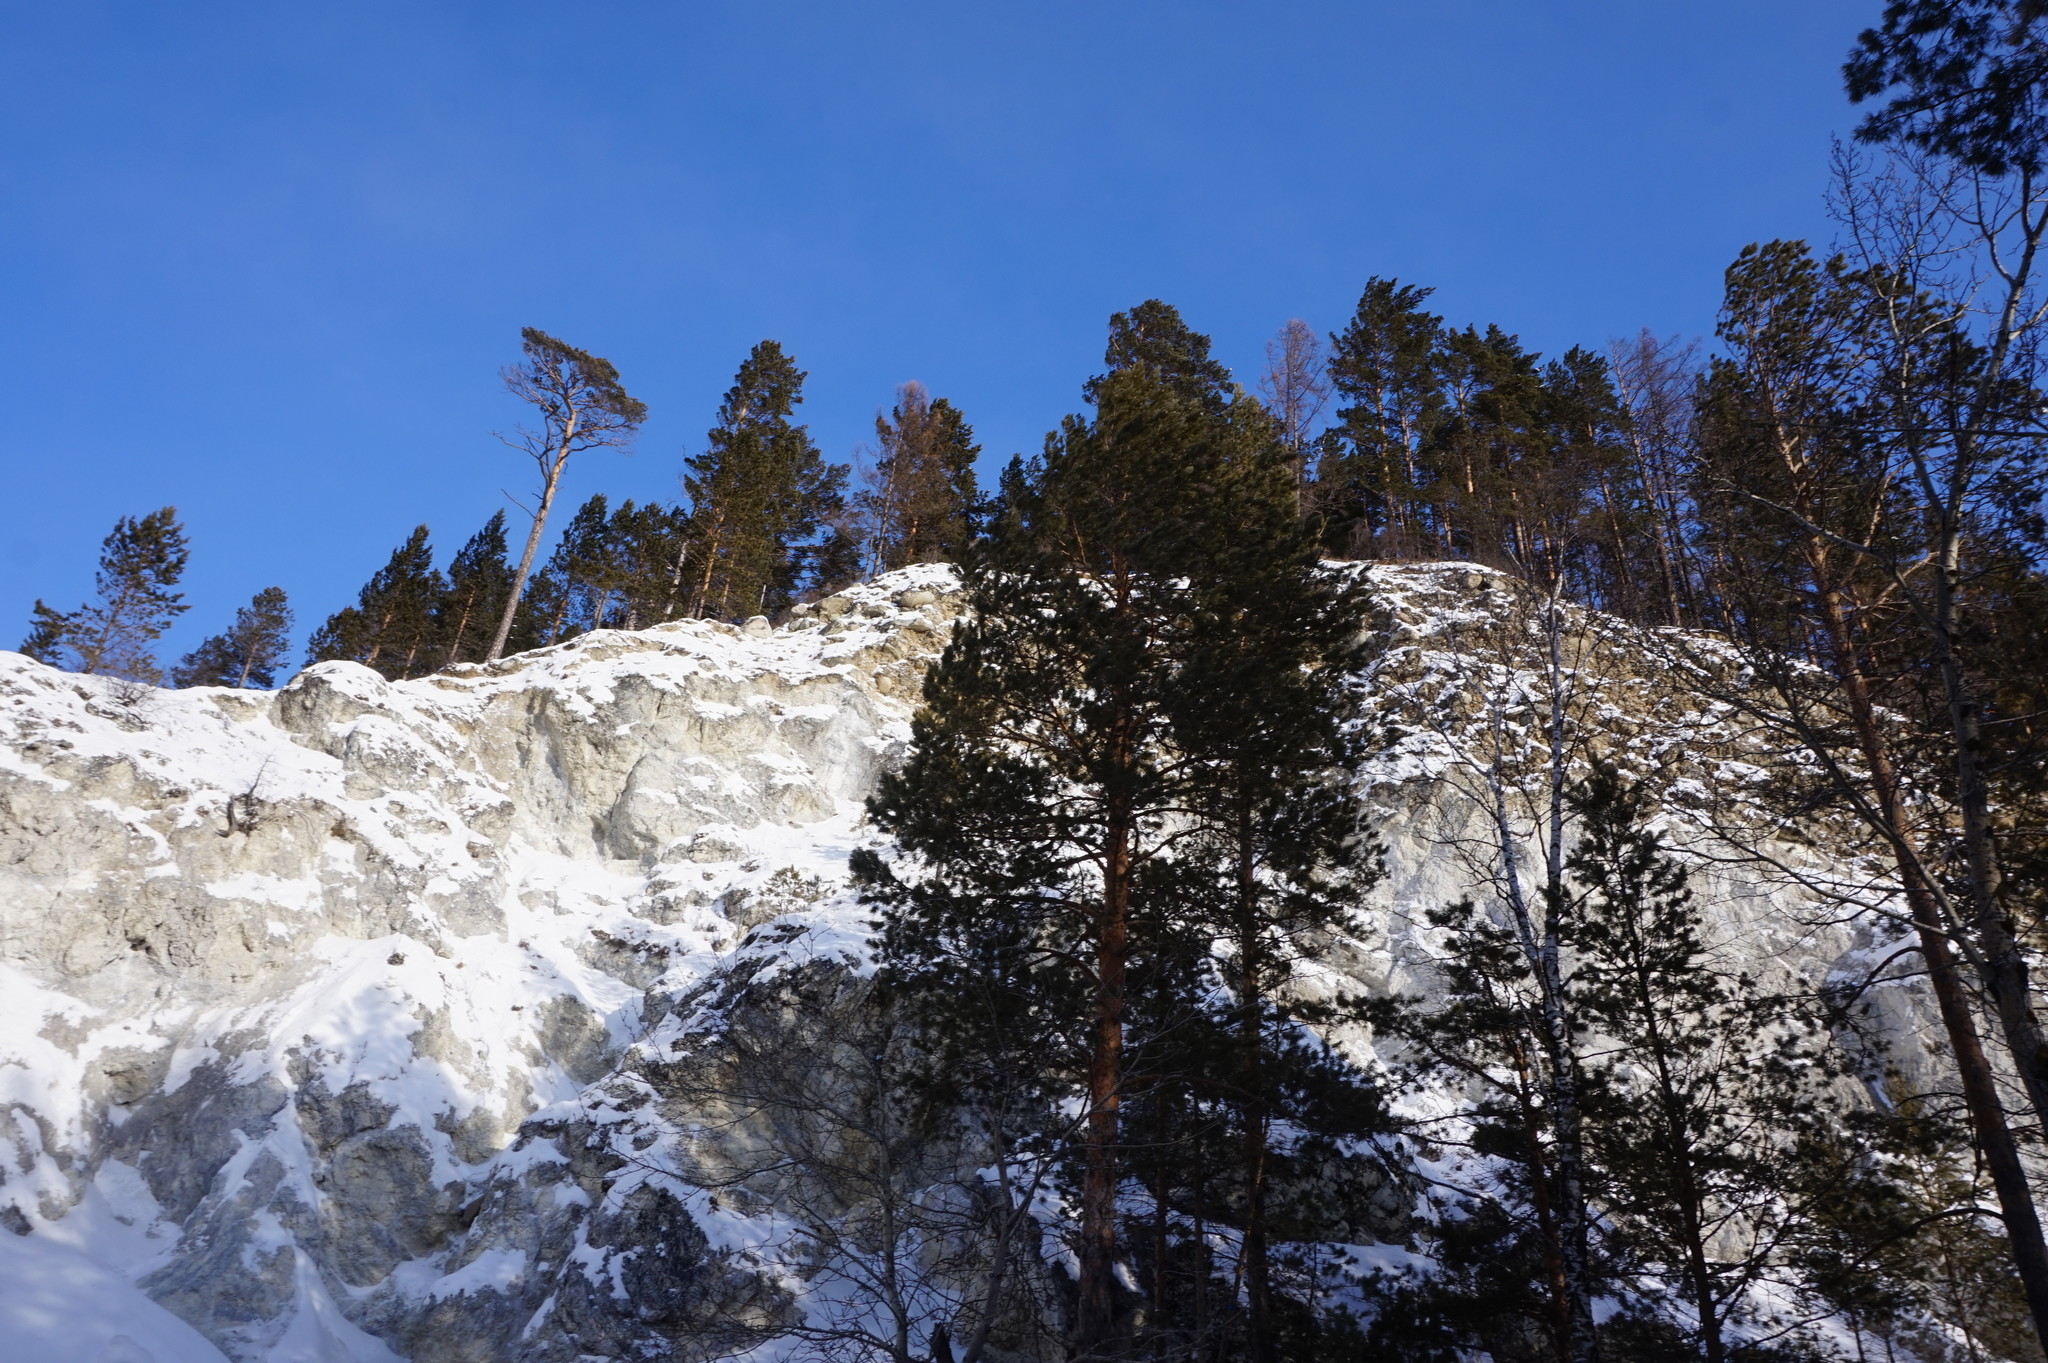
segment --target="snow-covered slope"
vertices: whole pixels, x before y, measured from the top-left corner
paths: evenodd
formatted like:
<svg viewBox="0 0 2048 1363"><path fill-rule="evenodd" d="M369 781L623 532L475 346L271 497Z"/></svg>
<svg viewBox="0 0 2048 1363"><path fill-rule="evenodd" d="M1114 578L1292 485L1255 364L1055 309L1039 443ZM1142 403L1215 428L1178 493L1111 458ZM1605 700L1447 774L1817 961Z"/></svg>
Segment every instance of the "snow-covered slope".
<svg viewBox="0 0 2048 1363"><path fill-rule="evenodd" d="M593 1286L574 1302L554 1282L603 1283L608 1258L695 1233L674 1203L608 1204L606 1160L580 1162L591 1123L577 1099L640 1033L654 1000L685 992L776 900L757 892L781 869L837 877L873 776L907 737L908 698L948 630L951 571L924 568L843 594L776 632L691 621L633 633L600 632L487 667L396 686L351 663L313 666L278 693L159 691L57 672L0 652L0 1216L9 1266L27 1254L35 1272L0 1271L0 1337L49 1340L68 1323L80 1333L48 1356L93 1359L123 1332L160 1360L207 1357L174 1314L235 1359L358 1360L409 1358L486 1358L575 1356L636 1333L644 1306ZM553 1133L512 1148L520 1127Z"/></svg>
<svg viewBox="0 0 2048 1363"><path fill-rule="evenodd" d="M747 1233L646 1166L621 1061L737 952L857 954L864 915L840 889L864 794L904 742L922 668L943 645L958 598L950 569L909 569L817 604L777 631L690 621L632 633L604 631L486 667L395 685L352 663L313 666L279 692L158 691L57 672L0 652L0 1226L0 1336L36 1359L358 1363L635 1357L746 1295L718 1252ZM1371 940L1339 948L1329 966L1350 982L1411 987L1430 954L1410 911L1459 894L1461 869L1445 838L1462 821L1449 728L1414 722L1400 729L1367 782L1393 870ZM1396 708L1444 695L1458 625L1500 605L1499 581L1463 565L1373 569L1381 688ZM1615 644L1610 720L1646 769L1704 780L1713 719L1626 660ZM1781 910L1783 894L1723 879L1707 889L1750 954L1773 969L1823 972L1871 946L1843 929L1807 929Z"/></svg>

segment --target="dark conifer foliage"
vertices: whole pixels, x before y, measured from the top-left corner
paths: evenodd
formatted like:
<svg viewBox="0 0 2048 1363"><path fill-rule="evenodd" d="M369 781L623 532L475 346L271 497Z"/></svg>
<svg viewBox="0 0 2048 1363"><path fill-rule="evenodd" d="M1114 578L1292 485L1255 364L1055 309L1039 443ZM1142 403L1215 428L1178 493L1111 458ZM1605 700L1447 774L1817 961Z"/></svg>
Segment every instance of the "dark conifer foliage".
<svg viewBox="0 0 2048 1363"><path fill-rule="evenodd" d="M913 563L962 561L972 534L980 500L973 466L981 451L963 415L944 398L933 400L920 384L903 384L894 409L876 420L878 456L865 486L852 500L852 510L874 571L887 571Z"/></svg>
<svg viewBox="0 0 2048 1363"><path fill-rule="evenodd" d="M488 650L490 636L512 592L514 569L507 559L506 521L503 511L498 511L467 541L448 567L446 591L434 608L433 628L438 666L467 661L481 661Z"/></svg>
<svg viewBox="0 0 2048 1363"><path fill-rule="evenodd" d="M1830 1046L1820 1001L1780 999L1714 965L1687 871L1648 824L1651 812L1640 789L1602 767L1572 794L1581 836L1568 864L1577 892L1570 937L1577 964L1571 981L1580 1018L1596 1037L1586 1062L1589 1147L1598 1178L1608 1249L1620 1274L1661 1284L1665 1295L1690 1307L1690 1329L1678 1329L1689 1355L1720 1363L1737 1350L1732 1331L1756 1301L1755 1291L1785 1264L1866 1159L1842 1126L1848 1113L1835 1085L1843 1063ZM1822 1141L1835 1145L1830 1161L1811 1157Z"/></svg>
<svg viewBox="0 0 2048 1363"><path fill-rule="evenodd" d="M39 598L33 604L29 632L19 647L19 652L47 665L60 667L64 665L66 633L71 617L48 606L46 602Z"/></svg>
<svg viewBox="0 0 2048 1363"><path fill-rule="evenodd" d="M1556 582L1580 599L1637 617L1667 602L1666 576L1644 561L1643 541L1660 521L1632 443L1633 412L1618 393L1606 359L1580 347L1547 364L1498 327L1451 330L1423 307L1430 290L1379 278L1370 280L1347 327L1332 337L1331 383L1345 404L1324 440L1308 504L1322 520L1325 545L1347 557L1461 558L1509 568L1544 588Z"/></svg>
<svg viewBox="0 0 2048 1363"><path fill-rule="evenodd" d="M1872 143L1909 143L1991 176L2041 173L2048 144L2048 5L2039 0L1895 0L1886 6L1880 26L1863 31L1843 70L1849 95L1856 102L1892 95L1859 129L1858 138Z"/></svg>
<svg viewBox="0 0 2048 1363"><path fill-rule="evenodd" d="M141 517L121 517L102 544L94 599L69 613L59 612L37 600L22 652L52 665L144 683L158 683L163 677L151 645L187 608L176 588L190 557L186 539L173 507L165 507Z"/></svg>
<svg viewBox="0 0 2048 1363"><path fill-rule="evenodd" d="M822 595L837 592L863 579L864 573L862 541L843 526L835 526L817 548L811 576L811 586Z"/></svg>
<svg viewBox="0 0 2048 1363"><path fill-rule="evenodd" d="M1189 1334L1200 1301L1226 1314L1206 1250L1180 1227L1191 1213L1266 1229L1266 1181L1286 1159L1272 1125L1290 1110L1282 1075L1311 1073L1275 997L1300 932L1340 921L1371 876L1370 848L1341 798L1280 800L1304 773L1336 780L1346 759L1335 679L1355 624L1346 594L1315 574L1313 544L1296 521L1291 455L1266 411L1240 394L1170 307L1152 302L1112 320L1109 372L1090 382L1094 416L1067 418L1038 461L1012 463L985 548L968 570L973 612L931 675L907 765L884 782L871 810L918 867L906 876L870 856L856 870L885 911L883 947L899 988L926 1002L949 1046L994 1048L998 1038L1033 1058L1043 1083L1074 1093L1087 1115L1070 1148L1081 1219L1075 1346L1081 1357L1108 1357L1130 1343L1132 1302L1115 1280L1119 1257L1144 1241L1156 1347L1242 1345L1270 1358L1280 1331L1270 1282L1261 1282L1258 1317L1196 1342ZM1151 1186L1159 1234L1124 1228L1116 1190L1127 1172ZM1202 1048L1167 1043L1200 1033L1214 1037L1225 1085L1197 1078ZM1215 978L1205 943L1222 935L1240 946L1226 979ZM1200 868L1224 870L1227 890L1211 892ZM1213 1013L1217 985L1238 1002Z"/></svg>
<svg viewBox="0 0 2048 1363"><path fill-rule="evenodd" d="M394 680L426 675L442 663L435 645L435 611L447 593L447 582L434 567L428 527L420 524L362 589L356 604L336 612L315 631L308 644L308 662L342 659L359 662Z"/></svg>
<svg viewBox="0 0 2048 1363"><path fill-rule="evenodd" d="M1343 404L1325 445L1312 505L1323 520L1328 546L1344 556L1427 557L1447 545L1426 504L1425 492L1434 481L1429 461L1446 406L1437 371L1442 319L1422 308L1433 290L1377 277L1368 280L1351 321L1333 337L1329 370L1333 389Z"/></svg>
<svg viewBox="0 0 2048 1363"><path fill-rule="evenodd" d="M269 587L257 592L248 605L241 608L227 632L209 637L180 661L171 678L178 687L209 686L271 688L285 663L293 617L283 588Z"/></svg>
<svg viewBox="0 0 2048 1363"><path fill-rule="evenodd" d="M1916 1094L1895 1077L1884 1085L1885 1104L1844 1114L1835 1132L1819 1131L1798 1154L1820 1172L1802 1191L1814 1213L1797 1244L1797 1262L1827 1306L1839 1313L1865 1357L1942 1356L1941 1333L1961 1336L1963 1356L2021 1359L2037 1354L2024 1288L2012 1273L2010 1248L1989 1208L1995 1199L1966 1126L1939 1096Z"/></svg>
<svg viewBox="0 0 2048 1363"><path fill-rule="evenodd" d="M1175 308L1154 298L1111 317L1109 342L1105 357L1109 372L1088 381L1082 390L1089 401L1100 404L1102 387L1115 373L1140 372L1215 415L1223 412L1233 398L1234 385L1228 369L1210 356L1211 338L1190 329Z"/></svg>
<svg viewBox="0 0 2048 1363"><path fill-rule="evenodd" d="M543 570L535 578L523 616L532 645L551 644L597 628L641 628L683 616L689 585L686 576L695 542L687 513L655 503L640 505L629 499L613 510L601 492L579 507Z"/></svg>
<svg viewBox="0 0 2048 1363"><path fill-rule="evenodd" d="M602 583L607 574L610 504L606 494L597 493L580 505L562 532L546 565L533 578L524 605L526 628L533 644L545 646L597 627L602 623Z"/></svg>
<svg viewBox="0 0 2048 1363"><path fill-rule="evenodd" d="M790 420L802 397L804 374L775 341L760 342L741 365L703 452L688 459L684 484L691 501L690 532L694 553L687 579L687 614L722 619L777 612L790 602L810 567L819 533L843 508L847 468L825 462L806 429Z"/></svg>

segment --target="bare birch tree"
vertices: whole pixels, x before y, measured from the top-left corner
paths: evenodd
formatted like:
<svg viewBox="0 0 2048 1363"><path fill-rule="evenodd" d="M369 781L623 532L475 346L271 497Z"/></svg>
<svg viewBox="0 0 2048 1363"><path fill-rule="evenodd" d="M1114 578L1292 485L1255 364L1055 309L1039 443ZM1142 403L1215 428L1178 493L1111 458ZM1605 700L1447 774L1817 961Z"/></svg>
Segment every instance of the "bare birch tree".
<svg viewBox="0 0 2048 1363"><path fill-rule="evenodd" d="M1267 407L1280 422L1284 441L1294 460L1298 495L1305 498L1308 469L1308 454L1315 422L1330 398L1331 386L1326 371L1323 341L1303 319L1289 319L1265 345L1267 366L1257 385Z"/></svg>

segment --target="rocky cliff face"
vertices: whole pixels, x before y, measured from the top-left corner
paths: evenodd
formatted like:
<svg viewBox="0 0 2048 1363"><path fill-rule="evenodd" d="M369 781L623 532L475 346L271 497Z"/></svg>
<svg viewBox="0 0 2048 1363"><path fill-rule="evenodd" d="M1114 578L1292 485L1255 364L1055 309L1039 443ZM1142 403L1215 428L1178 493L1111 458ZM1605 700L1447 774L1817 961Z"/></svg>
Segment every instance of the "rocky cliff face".
<svg viewBox="0 0 2048 1363"><path fill-rule="evenodd" d="M902 746L923 666L943 646L958 597L949 569L911 569L827 600L774 632L697 622L610 633L417 682L392 684L351 663L313 666L277 693L153 690L64 674L0 653L0 1226L0 1329L35 1358L358 1362L633 1358L749 1305L759 1288L731 1265L750 1228L640 1157L654 1137L624 1063L699 1000L705 981L745 956L859 961L863 915L841 888L864 794ZM1391 871L1369 940L1331 946L1330 984L1426 988L1431 944L1410 913L1463 891L1455 838L1471 816L1454 771L1459 689L1457 626L1505 608L1499 582L1461 565L1372 569L1386 746L1362 792L1389 845ZM1588 622L1595 716L1613 749L1671 788L1674 814L1742 779L1740 744L1658 673L1626 632ZM1758 969L1814 975L1851 966L1874 946L1850 926L1807 927L1787 892L1723 874L1703 882L1728 932Z"/></svg>

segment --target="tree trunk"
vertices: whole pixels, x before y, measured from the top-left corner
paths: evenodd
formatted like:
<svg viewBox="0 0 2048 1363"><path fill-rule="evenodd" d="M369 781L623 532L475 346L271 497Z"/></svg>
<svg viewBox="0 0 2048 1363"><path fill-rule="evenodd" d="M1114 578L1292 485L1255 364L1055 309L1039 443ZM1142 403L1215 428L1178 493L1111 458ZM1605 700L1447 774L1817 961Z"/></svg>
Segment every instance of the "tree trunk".
<svg viewBox="0 0 2048 1363"><path fill-rule="evenodd" d="M1102 898L1098 911L1093 1035L1088 1082L1088 1114L1084 1130L1085 1166L1081 1203L1079 1300L1075 1336L1077 1358L1107 1358L1115 1321L1116 1196L1125 981L1128 947L1132 827L1127 812L1113 809L1107 824Z"/></svg>
<svg viewBox="0 0 2048 1363"><path fill-rule="evenodd" d="M1971 929L1983 961L1979 973L2038 1124L2048 1124L2048 1041L2032 1005L2029 971L2016 934L2001 904L2001 875L1992 834L1989 787L1978 758L1982 748L1981 711L1955 647L1959 613L1960 535L1953 527L1944 527L1935 581L1932 632L1947 705L1967 882L1971 904Z"/></svg>
<svg viewBox="0 0 2048 1363"><path fill-rule="evenodd" d="M1880 816L1886 821L1904 891L1960 1079L1967 1111L1998 1199L2012 1253L2039 1336L2048 1340L2048 1246L2026 1176L1955 960L1935 896L1922 875L1910 827L1902 807L1894 764L1880 727L1838 590L1823 588L1818 596L1837 662L1837 679L1844 689Z"/></svg>
<svg viewBox="0 0 2048 1363"><path fill-rule="evenodd" d="M1257 887L1249 802L1239 808L1237 876L1239 976L1243 1078L1245 1084L1243 1150L1246 1209L1242 1251L1247 1309L1247 1359L1252 1363L1272 1363L1270 1313L1270 1269L1264 1194L1267 1157L1267 1106L1263 1087L1262 1058L1263 988L1260 974Z"/></svg>
<svg viewBox="0 0 2048 1363"><path fill-rule="evenodd" d="M568 440L565 436L547 467L542 498L533 518L532 526L510 589L505 607L484 661L488 663L498 660L502 655L511 631L544 529L545 524L569 453Z"/></svg>

